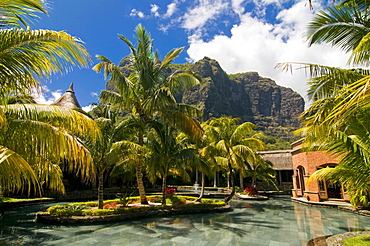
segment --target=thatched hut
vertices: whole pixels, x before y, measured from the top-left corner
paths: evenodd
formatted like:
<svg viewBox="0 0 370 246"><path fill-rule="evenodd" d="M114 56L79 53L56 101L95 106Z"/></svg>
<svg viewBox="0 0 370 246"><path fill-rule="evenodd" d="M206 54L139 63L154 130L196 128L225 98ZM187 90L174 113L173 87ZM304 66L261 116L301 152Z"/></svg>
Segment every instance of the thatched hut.
<svg viewBox="0 0 370 246"><path fill-rule="evenodd" d="M277 173L278 185L281 190L288 190L292 189L292 185L293 165L291 150L277 150L273 151L261 151L257 153L265 160L267 160L273 163L273 168Z"/></svg>
<svg viewBox="0 0 370 246"><path fill-rule="evenodd" d="M75 95L75 93L73 89L73 84L72 82L68 90L58 99L53 103L51 105L61 106L67 108L73 109L74 108L81 108L81 107Z"/></svg>

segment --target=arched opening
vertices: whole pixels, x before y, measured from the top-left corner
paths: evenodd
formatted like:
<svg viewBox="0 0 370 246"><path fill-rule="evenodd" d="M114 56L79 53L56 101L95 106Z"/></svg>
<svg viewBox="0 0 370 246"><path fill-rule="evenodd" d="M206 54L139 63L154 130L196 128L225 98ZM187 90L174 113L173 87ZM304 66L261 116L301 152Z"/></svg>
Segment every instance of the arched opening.
<svg viewBox="0 0 370 246"><path fill-rule="evenodd" d="M319 186L319 190L320 198L326 200L331 198L334 199L343 199L343 189L341 186L341 185L333 183L326 181L318 181ZM317 168L318 170L324 168L329 167L333 168L337 165L336 164L330 163L328 164L326 164L322 165Z"/></svg>
<svg viewBox="0 0 370 246"><path fill-rule="evenodd" d="M296 179L297 195L302 197L305 189L305 184L304 179L305 171L304 167L300 166L295 170L296 172Z"/></svg>

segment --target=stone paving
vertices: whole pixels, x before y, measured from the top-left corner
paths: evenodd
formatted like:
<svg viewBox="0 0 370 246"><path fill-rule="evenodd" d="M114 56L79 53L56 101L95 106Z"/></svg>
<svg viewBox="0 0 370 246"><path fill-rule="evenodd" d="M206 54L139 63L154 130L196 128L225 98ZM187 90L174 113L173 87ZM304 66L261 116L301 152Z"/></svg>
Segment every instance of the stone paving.
<svg viewBox="0 0 370 246"><path fill-rule="evenodd" d="M265 201L246 201L240 200L232 201L233 211L225 213L185 215L139 219L127 222L117 222L109 224L91 225L52 226L33 222L36 212L45 210L49 205L36 205L6 211L3 218L0 222L0 245L130 245L161 246L186 245L195 246L234 245L271 246L305 246L309 240L319 237L349 232L370 229L370 220L366 217L334 209L310 207L292 202L289 196L277 196Z"/></svg>

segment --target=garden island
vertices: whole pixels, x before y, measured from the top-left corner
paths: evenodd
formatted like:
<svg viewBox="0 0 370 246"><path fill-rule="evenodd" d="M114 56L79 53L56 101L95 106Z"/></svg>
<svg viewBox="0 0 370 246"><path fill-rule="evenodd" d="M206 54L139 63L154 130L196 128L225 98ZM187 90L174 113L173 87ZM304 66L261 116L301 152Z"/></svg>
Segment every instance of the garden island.
<svg viewBox="0 0 370 246"><path fill-rule="evenodd" d="M111 235L117 225L124 232L134 223L145 221L148 230L166 243L166 233L156 231L164 229L187 233L172 238L172 243L191 240L190 232L207 238L203 244L225 241L225 245L239 245L247 242L243 236L248 230L241 226L248 223L241 210L267 229L253 245L269 245L280 237L288 245L302 245L312 240L346 232L363 231L370 226L365 217L341 211L305 208L278 194L293 195L293 200L312 205L329 206L368 215L370 185L369 138L370 126L367 122L369 72L366 68L368 63L369 4L364 1L350 0L337 3L318 13L308 26L307 36L310 45L318 43L329 43L351 54L348 62L352 67L347 69L303 63L298 64L310 74L308 95L312 103L303 113L303 99L291 90L277 86L272 80L260 77L257 72L227 75L215 60L206 57L194 64L172 64L184 48L174 48L161 58L154 48L154 41L148 31L139 23L134 31L135 42L119 34L119 38L131 51L118 66L105 56L97 55L99 62L92 67L95 72L104 74L107 88L99 94L99 104L87 113L81 109L72 85L61 98L50 105L36 104L31 94L42 89L39 80L54 73L66 73L73 67L90 68L90 56L82 41L64 31L32 30L26 25L41 13L47 14L47 2L39 0L0 1L0 88L0 170L1 222L4 228L11 228L17 213L26 216L28 209L38 218L25 227L50 230L40 224L59 224L76 228L94 226L94 232L99 228ZM328 233L323 221L333 212L339 215L334 219L359 222L358 228L348 224L342 227L349 229ZM318 233L286 242L292 226L283 223L292 220L292 214L296 215L296 237L303 227L323 229ZM52 231L49 239L33 242L28 236L21 244L57 242L61 238ZM234 236L204 236L212 233L215 225L224 232L232 232ZM296 64L282 63L276 66L287 71ZM253 114L236 115L238 106ZM249 225L250 233L261 234L261 226L256 229ZM14 201L13 197L21 198L32 197L31 201ZM276 219L268 216L278 212L282 228ZM310 219L322 216L322 221L313 223ZM33 203L46 201L56 204L38 205ZM10 241L14 233L4 233ZM17 205L33 204L12 210ZM114 243L122 243L122 239L116 237ZM264 220L257 216L269 217L270 221ZM225 226L226 221L234 221L229 226ZM99 235L101 244L105 235ZM208 229L201 231L205 223ZM268 231L273 227L278 231Z"/></svg>

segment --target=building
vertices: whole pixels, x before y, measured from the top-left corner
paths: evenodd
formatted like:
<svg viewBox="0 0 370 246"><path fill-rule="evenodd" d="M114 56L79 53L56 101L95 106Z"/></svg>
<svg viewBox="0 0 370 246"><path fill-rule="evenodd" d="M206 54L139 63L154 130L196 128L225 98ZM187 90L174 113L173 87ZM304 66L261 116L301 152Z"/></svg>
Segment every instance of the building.
<svg viewBox="0 0 370 246"><path fill-rule="evenodd" d="M293 167L293 187L292 194L294 198L302 198L308 201L317 202L325 201L330 199L349 200L349 197L343 188L343 187L328 182L313 180L308 182L310 175L321 168L330 167L335 167L339 163L339 159L322 151L311 151L307 152L302 150L303 146L303 139L302 139L292 143L293 150L291 151Z"/></svg>
<svg viewBox="0 0 370 246"><path fill-rule="evenodd" d="M72 82L68 90L58 99L53 103L50 105L60 106L71 109L76 108L81 108L81 107L75 95L75 93L73 90L73 84Z"/></svg>
<svg viewBox="0 0 370 246"><path fill-rule="evenodd" d="M292 179L293 173L293 164L292 159L291 150L277 150L273 151L261 151L257 153L265 160L267 160L273 163L273 169L276 171L277 175L278 186L280 190L291 190L293 187Z"/></svg>

